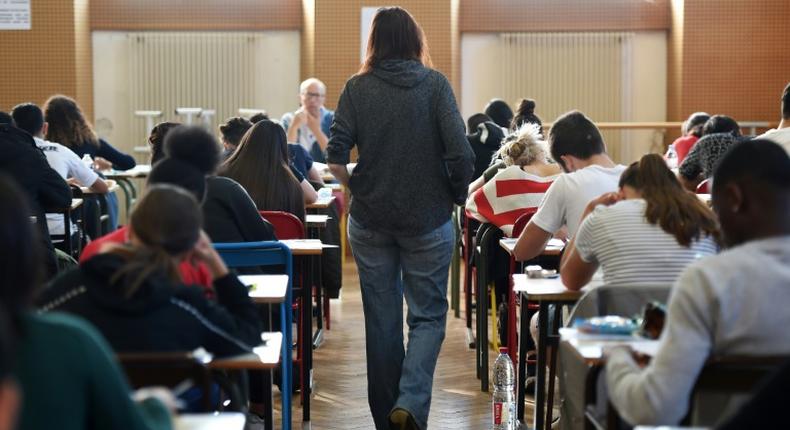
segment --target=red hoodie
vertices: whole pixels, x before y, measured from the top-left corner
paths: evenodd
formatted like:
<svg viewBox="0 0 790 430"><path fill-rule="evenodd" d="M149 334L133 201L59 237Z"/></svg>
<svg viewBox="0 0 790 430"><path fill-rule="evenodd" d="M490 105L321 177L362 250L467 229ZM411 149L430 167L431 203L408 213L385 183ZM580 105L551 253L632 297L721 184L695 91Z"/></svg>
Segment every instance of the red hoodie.
<svg viewBox="0 0 790 430"><path fill-rule="evenodd" d="M212 277L208 268L202 262L196 266L188 261L183 261L179 267L182 280L185 285L200 285L207 289L206 294L209 297L213 297ZM88 260L98 253L103 244L108 243L126 243L128 240L128 227L124 226L113 232L90 242L83 250L79 260L81 264Z"/></svg>

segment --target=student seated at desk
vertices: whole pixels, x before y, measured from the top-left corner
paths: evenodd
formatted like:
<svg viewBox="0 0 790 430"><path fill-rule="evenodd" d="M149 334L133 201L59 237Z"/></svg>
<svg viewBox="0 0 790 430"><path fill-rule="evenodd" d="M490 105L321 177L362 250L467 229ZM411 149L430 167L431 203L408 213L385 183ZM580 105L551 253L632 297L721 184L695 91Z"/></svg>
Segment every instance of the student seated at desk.
<svg viewBox="0 0 790 430"><path fill-rule="evenodd" d="M703 136L691 149L678 167L679 177L685 188L694 192L699 184L713 175L713 171L718 161L731 146L743 140L738 123L730 117L722 115L713 115L703 126Z"/></svg>
<svg viewBox="0 0 790 430"><path fill-rule="evenodd" d="M59 143L69 148L80 158L87 154L93 158L93 164L95 169L100 171L109 169L120 170L128 170L134 168L136 163L133 157L118 150L96 134L91 125L85 117L76 101L63 95L56 95L49 98L46 102L44 108L45 119L48 124L48 128L45 135L47 140ZM106 197L110 221L109 231L117 230L118 218L118 203L117 196L113 193L108 193ZM86 226L90 231L94 231L94 227Z"/></svg>
<svg viewBox="0 0 790 430"><path fill-rule="evenodd" d="M324 185L323 177L316 166L313 158L308 151L301 144L289 142L287 145L290 167L298 171L315 188L322 188ZM250 117L251 124L255 124L264 120L270 120L267 114L258 112Z"/></svg>
<svg viewBox="0 0 790 430"><path fill-rule="evenodd" d="M38 231L35 239L43 245L45 250L44 260L47 279L55 276L58 270L55 257L55 253L48 229L45 214L47 208L67 208L71 203L71 191L68 185L58 173L50 167L41 151L36 148L34 140L29 134L15 127L13 119L7 114L0 112L0 156L0 172L16 181L24 193L31 211L28 215L36 217L35 223Z"/></svg>
<svg viewBox="0 0 790 430"><path fill-rule="evenodd" d="M572 111L557 118L550 130L548 138L551 156L566 173L558 177L548 189L536 213L519 237L514 252L515 258L520 261L529 260L541 254L550 238L566 226L570 237L574 237L588 201L604 193L616 191L620 175L625 170L625 166L615 164L607 155L604 141L598 129L590 119L580 112Z"/></svg>
<svg viewBox="0 0 790 430"><path fill-rule="evenodd" d="M659 154L648 154L629 166L619 179L620 192L605 194L591 201L582 215L583 220L576 235L568 245L560 270L563 283L570 289L577 290L589 283L599 266L603 269L604 284L609 285L636 286L671 286L687 265L700 258L715 254L717 249L718 226L714 214L693 194L684 189Z"/></svg>
<svg viewBox="0 0 790 430"><path fill-rule="evenodd" d="M174 185L159 184L150 187L131 213L128 245L110 244L99 254L75 269L57 278L37 301L42 312L63 311L79 315L89 320L99 329L117 352L170 351L188 351L201 347L220 357L248 352L260 342L261 327L257 309L249 298L247 289L227 268L201 229L202 218L197 202L192 194ZM206 298L200 289L183 285L177 266L187 260L204 262L211 271L216 302Z"/></svg>
<svg viewBox="0 0 790 430"><path fill-rule="evenodd" d="M44 120L44 115L39 107L31 103L24 103L13 108L12 115L16 123L17 127L27 132L33 137L37 147L42 150L47 159L48 164L63 178L75 185L89 187L92 192L98 194L106 194L109 190L107 185L96 172L84 164L76 154L68 148L58 143L47 141L43 139L48 130L48 125ZM65 230L63 214L47 214L47 222L50 235L63 235ZM73 233L78 234L75 227L71 229Z"/></svg>
<svg viewBox="0 0 790 430"><path fill-rule="evenodd" d="M154 166L148 178L148 184L166 183L177 185L191 192L201 204L204 221L205 230L213 242L235 242L276 240L272 227L266 220L262 219L250 197L240 185L229 178L212 176L217 166L220 155L215 139L206 131L199 127L172 127L163 123L154 127L149 141L152 151L151 161ZM181 263L180 268L182 279L186 284L196 284L211 288L212 283L211 274L204 265L186 261ZM128 228L124 227L117 231L92 242L86 246L80 258L81 263L87 260L97 253L104 242L124 243L128 242Z"/></svg>
<svg viewBox="0 0 790 430"><path fill-rule="evenodd" d="M234 180L243 186L252 198L259 210L276 211L285 211L295 215L304 222L305 216L305 205L316 201L317 194L310 184L294 169L289 166L286 136L281 126L271 121L265 120L255 124L245 135L236 151L221 165L219 174Z"/></svg>
<svg viewBox="0 0 790 430"><path fill-rule="evenodd" d="M511 236L514 222L526 211L538 207L546 191L561 172L560 166L553 164L549 164L540 139L540 131L537 125L527 124L512 134L507 136L496 154L504 162L505 168L501 170L481 188L469 195L466 204L466 211L468 216L479 221L492 223L502 230L507 236Z"/></svg>
<svg viewBox="0 0 790 430"><path fill-rule="evenodd" d="M38 290L41 260L41 252L37 245L24 196L19 189L6 178L0 178L0 247L13 250L0 259L0 305L8 314L10 321L9 328L15 340L13 376L23 395L16 430L36 430L54 428L66 430L109 429L171 429L170 416L163 404L150 398L138 405L130 399L130 390L106 342L96 330L82 319L58 313L41 314L30 308L34 293ZM0 409L0 421L8 417ZM0 396L7 397L4 389Z"/></svg>
<svg viewBox="0 0 790 430"><path fill-rule="evenodd" d="M240 184L230 178L216 175L220 157L216 140L212 135L202 128L182 126L172 131L165 139L163 152L169 158L180 162L200 171L205 178L205 194L199 188L200 182L196 181L194 186L187 184L181 184L179 178L189 170L188 166L183 166L184 172L180 173L181 169L161 169L161 175L157 175L161 182L172 182L194 192L201 204L204 221L204 229L213 242L248 242L277 240L272 225L261 217L252 198Z"/></svg>
<svg viewBox="0 0 790 430"><path fill-rule="evenodd" d="M790 313L782 307L790 301L790 166L790 157L781 147L769 141L753 140L738 144L729 150L715 170L712 196L714 209L719 217L725 243L731 248L718 255L705 258L689 266L674 285L658 352L646 368L639 367L627 348L614 348L608 351L606 377L610 400L624 419L634 425L675 425L686 415L692 388L708 358L745 355L754 356L778 356L790 354ZM712 417L721 420L731 411L719 403ZM703 426L714 422L701 422Z"/></svg>
<svg viewBox="0 0 790 430"><path fill-rule="evenodd" d="M231 117L218 127L220 134L220 140L223 146L222 157L222 161L227 160L235 151L244 135L253 124L247 119L242 117Z"/></svg>

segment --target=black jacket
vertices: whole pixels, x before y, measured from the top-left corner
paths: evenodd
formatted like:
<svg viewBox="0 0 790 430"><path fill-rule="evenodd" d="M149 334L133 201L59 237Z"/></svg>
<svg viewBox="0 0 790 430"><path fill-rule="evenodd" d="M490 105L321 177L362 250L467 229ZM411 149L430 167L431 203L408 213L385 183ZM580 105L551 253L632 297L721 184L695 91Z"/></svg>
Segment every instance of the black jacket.
<svg viewBox="0 0 790 430"><path fill-rule="evenodd" d="M261 217L253 201L241 185L229 178L216 176L206 178L206 193L202 208L204 219L204 229L213 242L244 242L277 240L272 225Z"/></svg>
<svg viewBox="0 0 790 430"><path fill-rule="evenodd" d="M100 254L85 262L79 267L58 277L49 288L38 298L37 303L42 311L64 311L81 316L98 328L116 352L169 351L184 351L202 347L219 357L247 352L260 343L261 326L257 309L248 296L248 290L233 274L214 280L217 302L206 299L202 287L174 284L159 274L150 276L130 298L124 298L123 282L111 283L110 278L125 263L121 257L111 254Z"/></svg>
<svg viewBox="0 0 790 430"><path fill-rule="evenodd" d="M328 163L343 165L349 162L351 149L356 146L359 152L358 165L354 168L349 185L353 197L350 209L351 216L363 226L399 236L414 236L434 230L449 220L454 202L460 204L465 202L468 185L472 177L474 156L465 135L463 121L458 110L451 86L442 74L415 61L399 60L385 60L376 65L372 72L352 77L346 84L340 96L328 146Z"/></svg>
<svg viewBox="0 0 790 430"><path fill-rule="evenodd" d="M475 179L479 178L492 164L492 159L494 155L500 148L503 140L505 136L503 130L495 123L490 120L480 124L476 130L471 130L467 138L475 154L475 167L473 177Z"/></svg>
<svg viewBox="0 0 790 430"><path fill-rule="evenodd" d="M43 152L37 148L31 135L19 129L6 124L0 124L0 172L13 178L27 197L32 216L37 216L37 226L40 233L40 239L47 250L47 266L50 276L54 276L56 270L53 247L50 239L45 216L47 209L62 209L68 207L71 203L72 194L68 185L58 173L50 167Z"/></svg>

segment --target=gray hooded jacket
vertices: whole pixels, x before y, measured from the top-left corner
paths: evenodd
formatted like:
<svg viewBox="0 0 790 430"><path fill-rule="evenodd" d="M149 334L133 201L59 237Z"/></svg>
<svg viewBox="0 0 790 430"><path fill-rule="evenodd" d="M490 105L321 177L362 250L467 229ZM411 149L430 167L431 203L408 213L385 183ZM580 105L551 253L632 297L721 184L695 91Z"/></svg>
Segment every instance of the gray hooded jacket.
<svg viewBox="0 0 790 430"><path fill-rule="evenodd" d="M448 221L454 203L463 204L473 171L474 154L466 139L464 125L450 84L441 73L412 60L385 60L376 65L372 72L352 77L341 92L328 146L328 163L345 164L349 162L351 149L357 146L359 158L350 180L352 198L350 214L363 227L401 236L414 236L432 231Z"/></svg>

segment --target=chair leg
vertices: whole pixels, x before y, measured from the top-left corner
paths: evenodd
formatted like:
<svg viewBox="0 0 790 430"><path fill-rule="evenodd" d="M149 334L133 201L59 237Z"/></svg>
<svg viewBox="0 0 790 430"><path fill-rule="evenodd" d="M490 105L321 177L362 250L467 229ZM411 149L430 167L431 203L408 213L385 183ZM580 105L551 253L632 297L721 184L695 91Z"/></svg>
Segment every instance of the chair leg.
<svg viewBox="0 0 790 430"><path fill-rule="evenodd" d="M498 320L496 298L496 290L493 285L490 285L490 307L491 313L492 341L491 343L495 352L499 352Z"/></svg>
<svg viewBox="0 0 790 430"><path fill-rule="evenodd" d="M330 305L330 299L328 296L324 296L323 299L323 304L325 320L325 326L326 330L330 330L331 328Z"/></svg>

